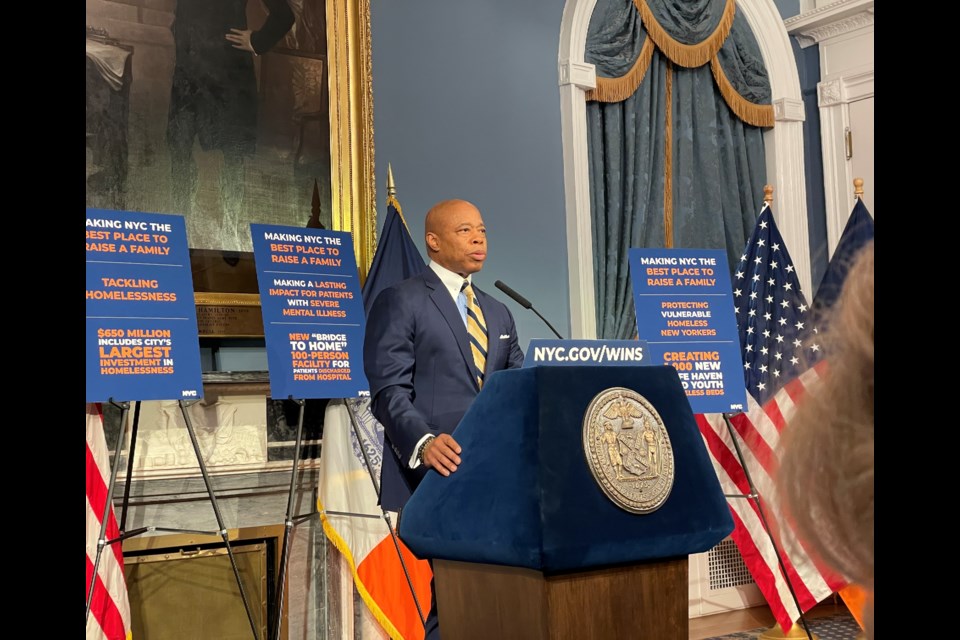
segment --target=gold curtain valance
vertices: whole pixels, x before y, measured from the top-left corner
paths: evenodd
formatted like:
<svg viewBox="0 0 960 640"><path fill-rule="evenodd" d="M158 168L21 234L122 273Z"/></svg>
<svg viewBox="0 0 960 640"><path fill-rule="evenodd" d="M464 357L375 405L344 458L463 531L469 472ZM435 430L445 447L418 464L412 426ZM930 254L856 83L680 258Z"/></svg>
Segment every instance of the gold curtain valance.
<svg viewBox="0 0 960 640"><path fill-rule="evenodd" d="M633 0L633 4L639 12L642 23L648 35L662 52L674 63L684 67L693 68L704 65L714 57L720 49L728 36L733 25L736 9L735 0L727 0L721 17L717 26L709 36L699 43L690 45L679 42L669 35L666 31L657 21L647 4L646 0Z"/></svg>
<svg viewBox="0 0 960 640"><path fill-rule="evenodd" d="M643 79L650 65L655 46L652 40L647 37L634 64L628 72L622 76L615 78L596 77L597 84L596 88L588 90L586 94L586 101L613 102L618 102L626 99L636 91Z"/></svg>
<svg viewBox="0 0 960 640"><path fill-rule="evenodd" d="M741 120L753 126L766 127L773 127L775 122L773 106L753 103L747 100L740 95L728 80L716 56L710 60L712 74L716 84L726 104Z"/></svg>
<svg viewBox="0 0 960 640"><path fill-rule="evenodd" d="M617 102L627 99L637 90L651 64L654 47L660 50L670 61L683 67L694 68L709 63L714 80L728 107L743 121L753 126L770 127L775 125L773 105L753 103L742 96L733 86L722 69L718 54L731 31L736 13L735 0L726 1L720 20L710 35L695 45L684 44L671 37L657 21L645 0L631 0L639 13L647 37L635 62L627 73L618 77L597 77L597 87L586 92L586 101Z"/></svg>

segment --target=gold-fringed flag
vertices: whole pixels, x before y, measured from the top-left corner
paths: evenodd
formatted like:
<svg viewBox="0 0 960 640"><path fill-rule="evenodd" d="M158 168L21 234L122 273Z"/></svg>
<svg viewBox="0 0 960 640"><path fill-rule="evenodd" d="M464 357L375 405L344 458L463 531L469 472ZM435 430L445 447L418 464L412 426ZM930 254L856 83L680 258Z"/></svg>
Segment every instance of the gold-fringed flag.
<svg viewBox="0 0 960 640"><path fill-rule="evenodd" d="M355 585L363 601L390 638L407 640L424 638L424 626L411 591L411 582L424 617L431 608L430 585L432 573L428 562L416 559L399 539L394 537L382 515L374 480L379 484L383 447L383 427L370 412L370 399L330 400L325 413L318 493L318 505L325 534L346 558L352 570ZM375 297L384 289L401 280L421 272L426 266L404 223L399 203L390 195L382 233L363 292L365 310L369 311ZM354 430L347 403L357 416L358 429ZM410 577L409 583L404 572L404 564ZM395 512L390 521L396 526Z"/></svg>

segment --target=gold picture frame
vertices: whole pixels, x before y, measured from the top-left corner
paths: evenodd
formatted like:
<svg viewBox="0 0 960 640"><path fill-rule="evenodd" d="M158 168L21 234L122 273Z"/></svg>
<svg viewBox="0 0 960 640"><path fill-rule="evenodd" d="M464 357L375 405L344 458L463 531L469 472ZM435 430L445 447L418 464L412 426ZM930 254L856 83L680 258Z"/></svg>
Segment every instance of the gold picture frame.
<svg viewBox="0 0 960 640"><path fill-rule="evenodd" d="M374 166L374 144L370 9L370 0L327 0L326 8L330 135L330 158L331 214L333 230L352 232L360 282L365 281L375 251L377 218ZM194 293L197 305L199 333L201 337L262 337L263 329L259 311L260 299L258 294L241 292L198 292Z"/></svg>
<svg viewBox="0 0 960 640"><path fill-rule="evenodd" d="M374 141L370 11L370 0L327 0L327 24L330 94L331 186L333 222L334 229L353 233L354 245L361 282L365 280L376 246L376 204L374 166Z"/></svg>
<svg viewBox="0 0 960 640"><path fill-rule="evenodd" d="M376 244L370 13L370 0L289 0L296 19L294 28L261 57L252 56L259 86L273 88L260 96L261 123L257 131L258 165L244 167L241 174L227 173L229 149L198 136L193 144L194 181L183 182L176 171L185 149L178 136L184 127L199 127L192 110L200 108L176 99L181 65L203 65L204 58L178 58L176 35L179 20L197 30L196 16L166 8L151 12L115 11L112 1L87 6L87 207L178 214L186 216L191 251L221 252L227 262L249 253L249 236L234 243L227 231L252 222L315 226L315 221L352 234L361 283L365 280ZM252 289L243 284L212 288L196 287L198 303L224 304L223 294L256 295L255 281ZM226 197L235 198L238 183L248 189L236 226L217 217L226 213ZM263 23L267 4L251 0L236 0L244 7L252 29ZM277 174L282 182L273 192L268 171L293 161L297 176ZM304 190L306 180L314 195L312 218L309 192ZM317 100L327 113L318 119ZM318 155L328 146L329 161ZM189 226L202 224L195 237ZM314 28L324 19L323 32Z"/></svg>

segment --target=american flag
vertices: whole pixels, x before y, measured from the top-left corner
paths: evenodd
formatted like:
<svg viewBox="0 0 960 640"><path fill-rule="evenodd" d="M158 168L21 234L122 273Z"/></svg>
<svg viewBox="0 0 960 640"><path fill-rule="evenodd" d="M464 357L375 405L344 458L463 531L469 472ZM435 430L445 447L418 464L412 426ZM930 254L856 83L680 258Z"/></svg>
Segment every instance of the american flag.
<svg viewBox="0 0 960 640"><path fill-rule="evenodd" d="M808 327L808 306L800 288L800 283L782 238L775 224L770 207L765 203L755 229L745 248L733 277L735 310L744 364L745 382L748 393L762 404L766 403L784 383L794 378L817 358L819 347L815 342L810 345L808 354L803 352L803 340L806 334L816 328Z"/></svg>
<svg viewBox="0 0 960 640"><path fill-rule="evenodd" d="M764 204L754 229L734 273L732 284L748 394L747 411L731 417L750 478L759 496L758 501L736 497L727 500L736 525L732 538L779 625L786 631L805 612L846 583L815 563L781 519L774 481L779 464L778 444L782 433L807 389L819 380L819 345L805 340L816 329L810 325L809 311L794 267L768 205ZM725 495L743 496L750 493L750 485L721 414L703 414L696 417ZM764 520L777 543L775 550Z"/></svg>
<svg viewBox="0 0 960 640"><path fill-rule="evenodd" d="M96 581L86 625L86 640L128 640L131 636L131 617L123 566L122 551L118 543L106 547L102 550L96 576ZM86 410L86 586L89 595L104 509L107 500L110 466L100 405L87 403ZM112 505L108 513L105 540L117 539L119 532Z"/></svg>

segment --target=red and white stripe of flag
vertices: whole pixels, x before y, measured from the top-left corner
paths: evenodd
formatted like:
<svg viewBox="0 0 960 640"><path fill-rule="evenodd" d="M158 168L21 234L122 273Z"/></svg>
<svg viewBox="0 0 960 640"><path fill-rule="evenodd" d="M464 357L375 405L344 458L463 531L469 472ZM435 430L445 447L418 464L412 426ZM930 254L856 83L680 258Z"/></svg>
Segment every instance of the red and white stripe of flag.
<svg viewBox="0 0 960 640"><path fill-rule="evenodd" d="M86 640L128 640L132 637L130 609L123 567L122 551L119 543L104 548L101 554L86 632ZM110 465L100 406L96 404L87 404L86 429L86 590L85 595L89 594L104 508L107 499ZM112 505L108 517L105 540L115 539L119 533Z"/></svg>
<svg viewBox="0 0 960 640"><path fill-rule="evenodd" d="M783 519L774 482L779 464L779 449L780 437L807 389L819 382L820 364L787 383L763 408L748 393L748 410L731 418L750 477L758 494L765 518L776 541L788 577L803 613L847 583L812 558ZM727 498L735 524L732 536L746 565L769 605L776 620L784 630L788 630L800 615L785 579L756 501L742 498ZM750 493L749 483L739 460L722 414L698 414L696 419L725 495L746 495Z"/></svg>

